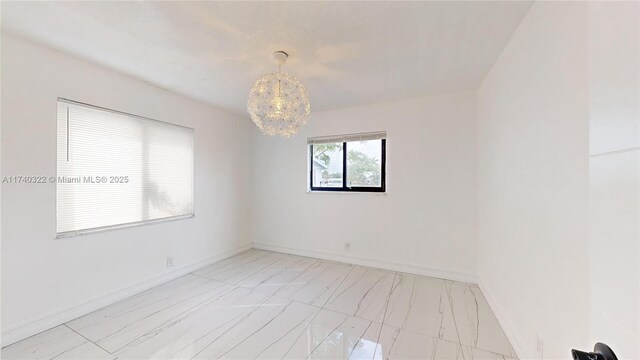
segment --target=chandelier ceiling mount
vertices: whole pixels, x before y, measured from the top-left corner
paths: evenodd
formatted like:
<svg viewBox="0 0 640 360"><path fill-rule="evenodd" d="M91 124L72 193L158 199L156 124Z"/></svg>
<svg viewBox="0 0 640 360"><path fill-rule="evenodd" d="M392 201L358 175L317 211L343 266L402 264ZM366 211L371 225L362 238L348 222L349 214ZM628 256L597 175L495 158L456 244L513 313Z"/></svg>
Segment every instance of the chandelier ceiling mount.
<svg viewBox="0 0 640 360"><path fill-rule="evenodd" d="M278 65L280 67L285 64L289 56L289 55L287 52L283 51L279 50L281 51L275 51L272 55L275 61Z"/></svg>

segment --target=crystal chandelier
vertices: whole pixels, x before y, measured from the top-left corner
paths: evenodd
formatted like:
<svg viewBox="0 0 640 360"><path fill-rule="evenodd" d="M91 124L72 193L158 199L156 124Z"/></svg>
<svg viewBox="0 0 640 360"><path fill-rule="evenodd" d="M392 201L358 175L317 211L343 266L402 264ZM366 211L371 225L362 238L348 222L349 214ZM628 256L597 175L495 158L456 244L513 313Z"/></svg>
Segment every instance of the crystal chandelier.
<svg viewBox="0 0 640 360"><path fill-rule="evenodd" d="M289 137L297 133L306 122L310 111L310 106L307 92L303 85L293 76L280 72L280 67L287 61L288 55L285 51L278 51L272 54L278 65L278 72L264 75L257 79L251 88L247 104L247 110L254 122L262 132L268 135L277 135L285 137Z"/></svg>

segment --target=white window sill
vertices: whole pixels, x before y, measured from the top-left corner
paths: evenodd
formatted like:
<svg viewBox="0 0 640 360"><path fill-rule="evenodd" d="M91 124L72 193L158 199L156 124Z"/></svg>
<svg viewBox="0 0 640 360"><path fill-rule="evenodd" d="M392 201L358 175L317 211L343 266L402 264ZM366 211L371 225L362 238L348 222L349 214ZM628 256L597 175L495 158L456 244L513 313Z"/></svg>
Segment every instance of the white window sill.
<svg viewBox="0 0 640 360"><path fill-rule="evenodd" d="M114 225L75 231L70 231L56 234L56 239L62 239L67 238L87 235L123 229L150 225L181 220L186 219L190 219L195 218L194 212L189 214L180 215L169 217L142 221L138 222Z"/></svg>
<svg viewBox="0 0 640 360"><path fill-rule="evenodd" d="M306 194L313 194L334 195L371 195L386 196L387 192L370 192L348 191L316 191L308 190L307 189Z"/></svg>

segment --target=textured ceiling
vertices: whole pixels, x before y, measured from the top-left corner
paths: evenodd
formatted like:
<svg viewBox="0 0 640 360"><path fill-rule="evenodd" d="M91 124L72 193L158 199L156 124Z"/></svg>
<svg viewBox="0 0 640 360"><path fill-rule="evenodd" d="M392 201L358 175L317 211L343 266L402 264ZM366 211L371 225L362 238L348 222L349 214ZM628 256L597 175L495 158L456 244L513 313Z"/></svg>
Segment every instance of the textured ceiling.
<svg viewBox="0 0 640 360"><path fill-rule="evenodd" d="M436 93L475 88L481 81L530 7L530 2L273 2L7 2L1 3L2 29L76 55L196 99L246 115L246 99L250 86L259 75L277 70L270 56L274 50L285 50L292 55L282 70L300 78L310 93L312 112Z"/></svg>

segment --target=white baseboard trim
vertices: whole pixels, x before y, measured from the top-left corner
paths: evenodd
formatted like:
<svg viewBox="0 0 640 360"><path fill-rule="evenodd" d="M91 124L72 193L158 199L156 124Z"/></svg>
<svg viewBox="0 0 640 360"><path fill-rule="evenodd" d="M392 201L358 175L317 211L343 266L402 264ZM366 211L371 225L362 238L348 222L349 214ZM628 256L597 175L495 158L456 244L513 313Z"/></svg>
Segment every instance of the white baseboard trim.
<svg viewBox="0 0 640 360"><path fill-rule="evenodd" d="M296 248L285 246L254 242L253 248L310 257L358 265L408 273L475 284L477 284L477 279L475 275L462 273L446 270L431 268L413 264L407 264L392 262L376 259L365 258L349 255L343 255L320 251Z"/></svg>
<svg viewBox="0 0 640 360"><path fill-rule="evenodd" d="M535 358L535 352L528 349L529 348L515 325L506 314L504 310L493 294L484 284L479 278L478 285L485 298L515 351L519 359L530 359Z"/></svg>
<svg viewBox="0 0 640 360"><path fill-rule="evenodd" d="M65 308L59 310L2 330L2 347L6 346L79 317L137 294L166 282L177 278L221 260L252 248L252 244L249 243L235 248L217 253L205 259L181 266L173 270L148 279L129 287L112 292L103 296L96 297L79 304Z"/></svg>

